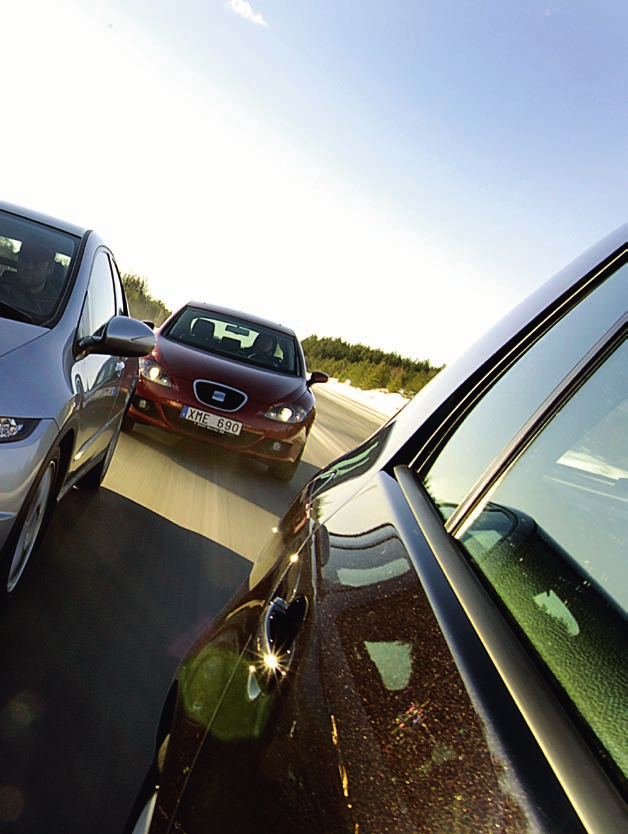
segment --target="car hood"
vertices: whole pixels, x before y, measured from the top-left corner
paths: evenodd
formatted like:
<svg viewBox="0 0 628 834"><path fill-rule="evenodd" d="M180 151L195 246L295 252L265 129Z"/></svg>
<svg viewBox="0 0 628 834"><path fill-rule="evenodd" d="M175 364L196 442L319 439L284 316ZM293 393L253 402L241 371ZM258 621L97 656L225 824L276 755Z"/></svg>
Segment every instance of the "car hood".
<svg viewBox="0 0 628 834"><path fill-rule="evenodd" d="M172 377L192 381L200 379L216 382L246 391L250 400L267 403L293 400L301 396L306 390L305 378L284 375L276 372L245 365L237 361L218 356L164 339L158 339L153 355Z"/></svg>
<svg viewBox="0 0 628 834"><path fill-rule="evenodd" d="M8 319L2 319L2 323L0 327L0 357L31 342L46 333L49 332L47 328L31 324L15 321Z"/></svg>

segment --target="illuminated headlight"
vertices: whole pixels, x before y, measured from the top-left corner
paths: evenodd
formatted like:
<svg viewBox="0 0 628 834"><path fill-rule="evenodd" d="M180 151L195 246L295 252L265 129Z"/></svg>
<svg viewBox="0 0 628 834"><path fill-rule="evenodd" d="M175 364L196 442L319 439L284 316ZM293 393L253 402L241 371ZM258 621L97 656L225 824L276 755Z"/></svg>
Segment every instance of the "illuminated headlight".
<svg viewBox="0 0 628 834"><path fill-rule="evenodd" d="M30 435L35 427L38 421L31 419L19 419L11 417L0 417L0 442L9 442L23 439Z"/></svg>
<svg viewBox="0 0 628 834"><path fill-rule="evenodd" d="M149 359L140 359L140 375L147 380L166 387L172 387L172 383L166 371L156 361Z"/></svg>
<svg viewBox="0 0 628 834"><path fill-rule="evenodd" d="M264 413L266 418L279 422L296 424L303 422L307 416L306 410L300 406L292 404L284 404L273 407Z"/></svg>

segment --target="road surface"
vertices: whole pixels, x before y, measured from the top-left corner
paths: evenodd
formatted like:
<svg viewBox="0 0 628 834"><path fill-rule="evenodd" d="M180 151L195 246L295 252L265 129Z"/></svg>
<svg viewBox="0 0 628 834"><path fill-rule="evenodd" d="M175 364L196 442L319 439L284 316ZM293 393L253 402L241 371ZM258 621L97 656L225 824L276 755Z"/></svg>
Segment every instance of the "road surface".
<svg viewBox="0 0 628 834"><path fill-rule="evenodd" d="M290 485L268 480L264 466L235 459L207 447L142 427L122 436L104 485L96 494L74 488L58 506L48 534L20 591L0 616L0 832L44 834L113 834L121 829L148 761L162 700L180 657L196 634L214 616L245 577L272 528L302 486L316 470L372 433L384 418L357 405L349 410L342 401L320 392L318 419L297 477Z"/></svg>

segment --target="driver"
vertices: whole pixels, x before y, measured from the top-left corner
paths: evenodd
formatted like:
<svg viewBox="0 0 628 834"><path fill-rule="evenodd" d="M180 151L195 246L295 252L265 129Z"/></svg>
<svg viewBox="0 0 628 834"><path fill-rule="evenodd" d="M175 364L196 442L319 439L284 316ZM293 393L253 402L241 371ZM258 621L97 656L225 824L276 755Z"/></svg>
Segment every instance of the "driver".
<svg viewBox="0 0 628 834"><path fill-rule="evenodd" d="M3 274L2 288L5 297L10 298L19 308L25 308L30 312L47 313L57 300L58 292L51 281L55 263L55 252L50 246L36 239L30 239L23 242L18 256L16 273Z"/></svg>
<svg viewBox="0 0 628 834"><path fill-rule="evenodd" d="M276 344L275 340L270 334L264 333L260 333L256 338L253 344L252 352L249 355L250 358L261 360L269 364L278 365L280 360L275 356Z"/></svg>

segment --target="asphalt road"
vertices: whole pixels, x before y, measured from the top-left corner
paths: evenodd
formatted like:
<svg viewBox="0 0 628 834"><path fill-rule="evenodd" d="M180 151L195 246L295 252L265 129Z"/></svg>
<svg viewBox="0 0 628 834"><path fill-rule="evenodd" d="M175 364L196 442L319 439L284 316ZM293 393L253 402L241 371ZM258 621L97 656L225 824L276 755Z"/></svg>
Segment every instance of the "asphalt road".
<svg viewBox="0 0 628 834"><path fill-rule="evenodd" d="M199 630L208 623L242 582L275 523L313 472L370 434L384 419L358 405L350 407L321 391L318 419L297 476L289 485L268 480L264 466L238 460L207 447L141 427L121 437L110 471L98 493L74 489L59 504L44 543L19 592L0 616L0 832L44 834L113 834L120 831L147 765L164 694L180 657Z"/></svg>

